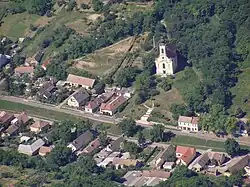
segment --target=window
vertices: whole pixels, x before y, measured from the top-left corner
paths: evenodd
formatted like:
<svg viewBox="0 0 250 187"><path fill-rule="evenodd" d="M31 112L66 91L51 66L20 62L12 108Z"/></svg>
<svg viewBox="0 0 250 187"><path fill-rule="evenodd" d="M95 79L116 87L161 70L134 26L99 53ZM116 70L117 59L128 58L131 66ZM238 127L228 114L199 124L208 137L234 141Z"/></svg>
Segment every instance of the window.
<svg viewBox="0 0 250 187"><path fill-rule="evenodd" d="M164 56L161 58L164 59Z"/></svg>
<svg viewBox="0 0 250 187"><path fill-rule="evenodd" d="M165 67L165 63L163 63L163 69L167 68Z"/></svg>
<svg viewBox="0 0 250 187"><path fill-rule="evenodd" d="M166 74L166 71L164 69L163 74Z"/></svg>
<svg viewBox="0 0 250 187"><path fill-rule="evenodd" d="M164 49L162 47L161 52L162 53L164 53Z"/></svg>

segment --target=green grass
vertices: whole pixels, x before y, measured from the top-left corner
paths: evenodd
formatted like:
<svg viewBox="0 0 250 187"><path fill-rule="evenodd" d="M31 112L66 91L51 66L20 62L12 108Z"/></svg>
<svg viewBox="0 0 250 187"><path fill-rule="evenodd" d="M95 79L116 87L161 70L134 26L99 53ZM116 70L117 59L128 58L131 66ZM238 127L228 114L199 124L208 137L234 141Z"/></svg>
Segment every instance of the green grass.
<svg viewBox="0 0 250 187"><path fill-rule="evenodd" d="M248 69L243 69L241 74L239 74L238 78L238 82L235 87L232 88L231 91L234 97L233 98L233 104L230 110L232 113L238 107L242 108L243 111L247 113L247 117L250 117L250 86L249 82L250 78L250 68L246 68ZM244 102L244 99L248 99L248 101Z"/></svg>
<svg viewBox="0 0 250 187"><path fill-rule="evenodd" d="M8 101L0 100L0 110L6 110L12 112L22 112L22 111L26 112L30 115L36 117L41 117L49 119L58 120L67 120L65 119L76 121L80 121L78 120L82 119L74 116L59 112L48 110L31 106Z"/></svg>
<svg viewBox="0 0 250 187"><path fill-rule="evenodd" d="M23 37L25 34L29 29L30 24L33 24L36 20L40 18L40 16L26 13L22 13L20 14L8 15L7 17L3 18L3 22L0 28L0 34L5 35L13 39L15 39L19 37Z"/></svg>

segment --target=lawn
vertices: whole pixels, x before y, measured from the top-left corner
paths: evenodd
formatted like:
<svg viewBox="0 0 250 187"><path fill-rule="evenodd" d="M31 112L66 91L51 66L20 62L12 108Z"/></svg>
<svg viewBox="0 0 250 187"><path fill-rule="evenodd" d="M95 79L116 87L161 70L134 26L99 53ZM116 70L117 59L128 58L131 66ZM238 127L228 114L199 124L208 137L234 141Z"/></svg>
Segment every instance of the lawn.
<svg viewBox="0 0 250 187"><path fill-rule="evenodd" d="M249 82L250 78L250 68L247 68L242 70L242 74L241 72L238 77L238 82L235 87L232 88L231 91L233 95L233 104L230 110L233 113L237 107L243 108L242 109L245 113L246 111L247 117L250 117L250 86Z"/></svg>
<svg viewBox="0 0 250 187"><path fill-rule="evenodd" d="M67 120L79 121L80 119L80 118L70 115L63 113L58 112L44 109L31 106L17 103L1 100L0 101L0 110L5 110L13 112L22 112L22 111L26 112L30 115L36 117L41 117L49 119L60 120Z"/></svg>
<svg viewBox="0 0 250 187"><path fill-rule="evenodd" d="M23 37L25 34L29 29L30 24L32 24L36 22L40 17L40 16L32 14L25 13L21 13L21 14L8 15L7 17L3 18L3 22L0 28L0 34L5 35L11 38L12 39L16 39L19 37Z"/></svg>

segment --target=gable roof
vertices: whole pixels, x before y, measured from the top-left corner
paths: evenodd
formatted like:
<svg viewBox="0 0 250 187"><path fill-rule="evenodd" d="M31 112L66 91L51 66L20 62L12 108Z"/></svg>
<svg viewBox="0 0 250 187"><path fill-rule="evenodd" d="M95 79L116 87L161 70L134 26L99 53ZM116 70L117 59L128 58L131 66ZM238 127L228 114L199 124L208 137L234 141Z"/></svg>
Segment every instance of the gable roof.
<svg viewBox="0 0 250 187"><path fill-rule="evenodd" d="M77 84L84 86L86 86L92 88L94 86L95 80L96 79L91 79L86 77L78 76L71 74L69 74L67 78L67 81L72 83Z"/></svg>
<svg viewBox="0 0 250 187"><path fill-rule="evenodd" d="M199 120L199 118L197 117L192 117L192 122L190 123L194 124L198 124Z"/></svg>
<svg viewBox="0 0 250 187"><path fill-rule="evenodd" d="M72 95L73 98L80 104L85 101L90 97L89 93L84 89L82 89Z"/></svg>
<svg viewBox="0 0 250 187"><path fill-rule="evenodd" d="M1 111L0 114L0 124L2 123L6 123L11 121L10 120L14 119L14 115L10 113L3 111Z"/></svg>
<svg viewBox="0 0 250 187"><path fill-rule="evenodd" d="M138 162L138 160L132 159L126 159L118 158L114 158L113 162L111 162L115 165L119 165L132 166L136 166Z"/></svg>
<svg viewBox="0 0 250 187"><path fill-rule="evenodd" d="M24 112L23 112L19 114L17 118L19 123L24 124L26 124L29 120L29 119L28 115Z"/></svg>
<svg viewBox="0 0 250 187"><path fill-rule="evenodd" d="M179 159L183 161L187 164L189 164L195 156L196 154L196 149L191 147L177 146L176 151L176 153L182 154L182 155Z"/></svg>
<svg viewBox="0 0 250 187"><path fill-rule="evenodd" d="M16 125L12 124L14 125L11 125L7 128L6 133L8 133L10 135L15 134L13 133L17 132L20 127Z"/></svg>
<svg viewBox="0 0 250 187"><path fill-rule="evenodd" d="M52 151L52 147L45 146L41 146L39 150L39 154L46 154Z"/></svg>
<svg viewBox="0 0 250 187"><path fill-rule="evenodd" d="M93 134L88 130L85 132L73 141L72 144L76 149L77 150L81 149L82 147L86 145L90 140L91 142L92 137L93 139Z"/></svg>
<svg viewBox="0 0 250 187"><path fill-rule="evenodd" d="M51 91L55 89L56 88L53 81L48 81L44 83L40 88L38 92L39 97L40 96L45 95L48 97L51 95Z"/></svg>
<svg viewBox="0 0 250 187"><path fill-rule="evenodd" d="M141 176L148 177L155 177L167 179L170 177L171 173L169 172L158 170L143 170L141 174L143 175Z"/></svg>
<svg viewBox="0 0 250 187"><path fill-rule="evenodd" d="M15 68L15 73L21 73L19 74L27 73L31 74L34 73L34 67L33 66L29 67L31 66L28 67L22 66Z"/></svg>
<svg viewBox="0 0 250 187"><path fill-rule="evenodd" d="M38 120L40 121L37 121L30 126L32 128L36 128L41 129L49 125L49 122Z"/></svg>
<svg viewBox="0 0 250 187"><path fill-rule="evenodd" d="M178 122L180 122L191 123L192 121L192 117L183 116L179 116Z"/></svg>
<svg viewBox="0 0 250 187"><path fill-rule="evenodd" d="M92 101L91 101L84 107L90 109L95 109L100 105L94 100Z"/></svg>
<svg viewBox="0 0 250 187"><path fill-rule="evenodd" d="M30 145L28 145L20 144L18 148L18 152L26 154L32 154L45 144L45 142L41 139L39 139L37 140Z"/></svg>
<svg viewBox="0 0 250 187"><path fill-rule="evenodd" d="M118 151L120 148L121 144L124 140L125 139L121 136L108 145L109 148L113 151Z"/></svg>
<svg viewBox="0 0 250 187"><path fill-rule="evenodd" d="M102 103L100 109L103 110L114 111L120 106L126 102L128 100L122 95L117 97L116 97L112 99L108 102L106 103Z"/></svg>
<svg viewBox="0 0 250 187"><path fill-rule="evenodd" d="M101 143L99 139L100 138L96 138L96 139L89 143L89 145L82 151L86 153L91 153L92 152L96 149L101 145Z"/></svg>
<svg viewBox="0 0 250 187"><path fill-rule="evenodd" d="M207 152L204 153L198 157L195 161L196 161L196 164L198 164L202 167L204 167L208 162L210 160Z"/></svg>

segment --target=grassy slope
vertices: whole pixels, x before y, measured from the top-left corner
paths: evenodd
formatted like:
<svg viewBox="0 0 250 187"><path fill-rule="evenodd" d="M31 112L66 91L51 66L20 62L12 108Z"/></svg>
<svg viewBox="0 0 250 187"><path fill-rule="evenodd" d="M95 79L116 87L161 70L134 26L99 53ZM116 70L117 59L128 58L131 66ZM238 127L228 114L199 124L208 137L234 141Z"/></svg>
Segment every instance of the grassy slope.
<svg viewBox="0 0 250 187"><path fill-rule="evenodd" d="M240 107L241 107L243 111L247 113L247 117L250 117L250 103L249 98L247 102L244 102L244 98L250 97L250 86L249 82L250 78L250 68L245 68L247 69L243 69L241 74L239 74L238 78L238 82L235 87L232 88L231 91L234 97L233 100L233 104L231 108L231 111L234 111L235 108Z"/></svg>

